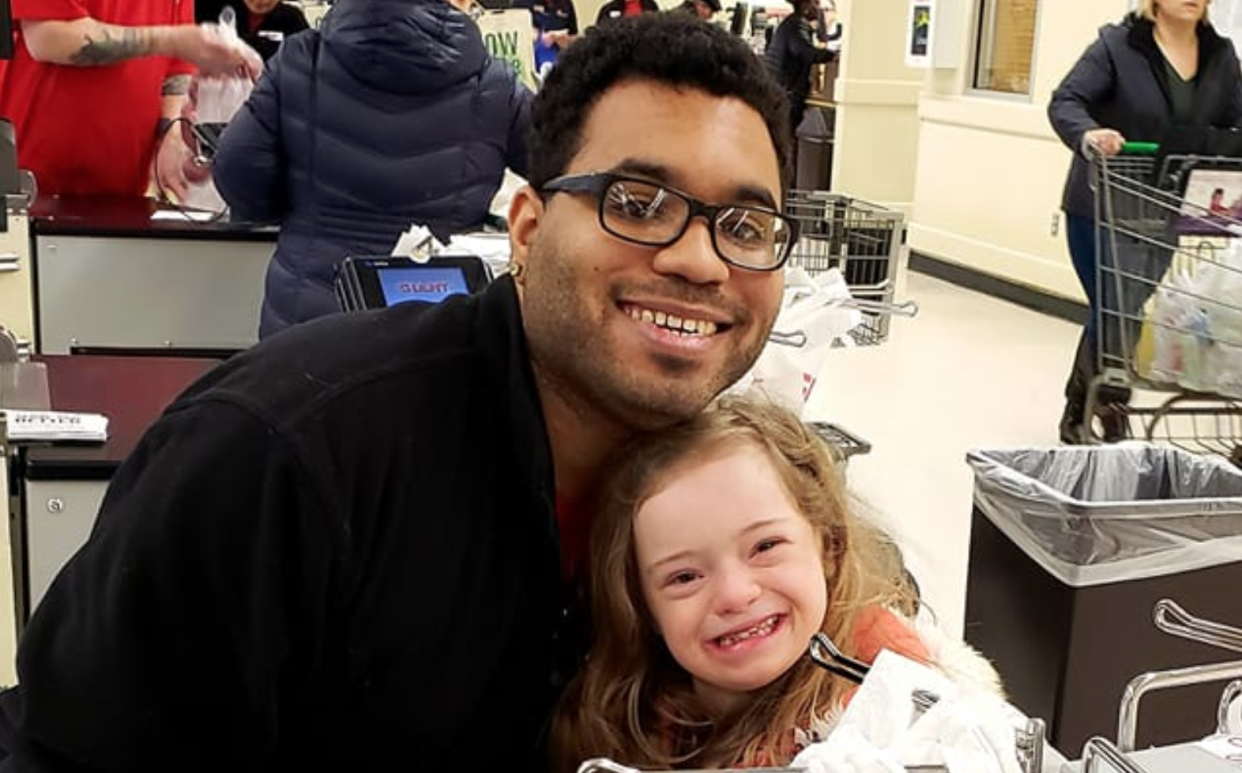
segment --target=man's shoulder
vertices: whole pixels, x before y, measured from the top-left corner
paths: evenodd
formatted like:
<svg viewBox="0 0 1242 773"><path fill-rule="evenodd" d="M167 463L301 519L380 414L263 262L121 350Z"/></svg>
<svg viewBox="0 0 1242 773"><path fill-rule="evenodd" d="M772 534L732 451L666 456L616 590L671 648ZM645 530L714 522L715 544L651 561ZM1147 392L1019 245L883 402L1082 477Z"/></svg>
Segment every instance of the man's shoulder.
<svg viewBox="0 0 1242 773"><path fill-rule="evenodd" d="M381 311L338 314L297 325L235 357L183 398L182 404L216 400L242 404L274 427L290 428L337 410L367 409L380 405L377 395L404 395L415 401L476 386L484 360L478 343L477 302L465 299L432 307L409 303ZM490 340L487 345L504 346Z"/></svg>

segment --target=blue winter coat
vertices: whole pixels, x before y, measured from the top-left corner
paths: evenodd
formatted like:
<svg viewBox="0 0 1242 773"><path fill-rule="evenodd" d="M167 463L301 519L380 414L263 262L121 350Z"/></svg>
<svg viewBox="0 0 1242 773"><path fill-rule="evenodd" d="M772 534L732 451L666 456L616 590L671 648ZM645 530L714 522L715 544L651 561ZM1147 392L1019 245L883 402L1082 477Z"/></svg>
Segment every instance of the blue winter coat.
<svg viewBox="0 0 1242 773"><path fill-rule="evenodd" d="M286 39L248 100L224 132L213 165L215 183L237 220L280 223L279 243L268 270L259 334L263 338L292 324L338 311L331 283L344 256L389 253L401 232L414 223L427 225L440 239L479 226L507 168L525 177L530 95L508 66L488 56L474 21L442 0L338 0L320 29Z"/></svg>
<svg viewBox="0 0 1242 773"><path fill-rule="evenodd" d="M1198 26L1199 56L1192 116L1187 124L1175 124L1163 58L1154 40L1152 22L1130 15L1120 24L1102 26L1098 36L1053 93L1047 112L1053 129L1074 154L1061 205L1068 214L1094 218L1093 194L1089 186L1089 161L1082 148L1082 136L1093 128L1113 128L1130 141L1158 142L1177 152L1214 153L1221 140L1218 133L1242 125L1242 76L1232 44L1218 35L1208 23Z"/></svg>

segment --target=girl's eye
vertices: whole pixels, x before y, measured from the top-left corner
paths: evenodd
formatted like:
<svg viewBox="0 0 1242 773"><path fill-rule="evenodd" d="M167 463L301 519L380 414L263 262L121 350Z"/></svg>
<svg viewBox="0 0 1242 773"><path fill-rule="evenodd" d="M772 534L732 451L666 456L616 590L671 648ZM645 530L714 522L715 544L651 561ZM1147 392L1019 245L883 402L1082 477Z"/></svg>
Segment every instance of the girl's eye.
<svg viewBox="0 0 1242 773"><path fill-rule="evenodd" d="M775 548L783 542L783 540L778 538L770 538L758 542L755 547L755 553L761 553L768 552Z"/></svg>
<svg viewBox="0 0 1242 773"><path fill-rule="evenodd" d="M671 586L684 585L694 582L698 577L697 573L690 571L682 571L672 575L666 580L666 584Z"/></svg>

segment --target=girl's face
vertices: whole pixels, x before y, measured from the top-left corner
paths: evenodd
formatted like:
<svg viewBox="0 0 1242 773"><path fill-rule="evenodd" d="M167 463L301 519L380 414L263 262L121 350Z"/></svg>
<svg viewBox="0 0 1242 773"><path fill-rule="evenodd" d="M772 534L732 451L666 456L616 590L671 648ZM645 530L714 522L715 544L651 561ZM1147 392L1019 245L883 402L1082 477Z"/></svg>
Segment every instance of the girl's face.
<svg viewBox="0 0 1242 773"><path fill-rule="evenodd" d="M732 444L710 455L673 467L663 485L640 506L633 523L636 556L645 600L658 630L673 657L692 676L697 693L713 711L724 713L741 703L747 694L773 682L805 655L811 636L821 629L827 607L827 591L823 561L823 541L796 508L766 453L754 443Z"/></svg>

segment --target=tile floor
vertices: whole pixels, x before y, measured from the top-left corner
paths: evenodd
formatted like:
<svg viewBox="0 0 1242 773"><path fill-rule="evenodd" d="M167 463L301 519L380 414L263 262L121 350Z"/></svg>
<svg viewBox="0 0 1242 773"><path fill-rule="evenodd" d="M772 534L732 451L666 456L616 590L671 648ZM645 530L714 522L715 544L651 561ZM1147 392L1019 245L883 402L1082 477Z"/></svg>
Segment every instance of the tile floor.
<svg viewBox="0 0 1242 773"><path fill-rule="evenodd" d="M848 470L849 485L871 512L897 534L925 597L948 631L961 632L964 608L973 475L964 458L969 448L1040 447L1057 444L1057 425L1063 404L1062 390L1079 331L1075 325L917 273L904 272L896 297L916 300L921 308L916 318L893 318L890 339L879 346L832 350L806 410L806 418L832 420L867 440L874 446L869 454L852 458Z"/></svg>

